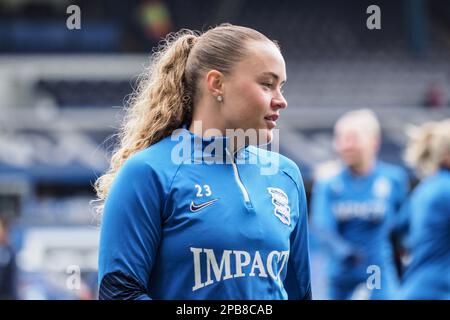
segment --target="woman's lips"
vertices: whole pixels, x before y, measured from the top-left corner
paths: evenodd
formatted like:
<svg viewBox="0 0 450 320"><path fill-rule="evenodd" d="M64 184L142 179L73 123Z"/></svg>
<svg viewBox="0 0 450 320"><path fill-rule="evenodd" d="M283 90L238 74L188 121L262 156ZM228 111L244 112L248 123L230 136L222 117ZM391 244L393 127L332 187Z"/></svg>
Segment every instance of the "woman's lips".
<svg viewBox="0 0 450 320"><path fill-rule="evenodd" d="M274 129L272 128L276 127L276 122L279 117L277 114L273 114L265 117L264 118L266 121L268 125L269 129Z"/></svg>

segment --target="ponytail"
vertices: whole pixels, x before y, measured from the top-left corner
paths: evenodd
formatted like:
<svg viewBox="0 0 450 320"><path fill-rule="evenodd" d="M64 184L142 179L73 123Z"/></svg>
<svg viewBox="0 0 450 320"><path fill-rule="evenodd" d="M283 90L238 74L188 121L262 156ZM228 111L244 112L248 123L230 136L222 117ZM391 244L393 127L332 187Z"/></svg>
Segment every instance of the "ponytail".
<svg viewBox="0 0 450 320"><path fill-rule="evenodd" d="M190 122L192 115L192 97L185 82L184 72L189 54L197 38L196 33L187 29L176 33L168 35L160 45L158 49L152 56L152 61L150 66L141 77L141 80L137 89L133 94L125 109L126 113L119 131L120 144L113 153L109 170L95 182L95 188L97 192L98 201L102 202L106 197L115 175L129 157L139 151L158 142L169 135L183 124ZM103 211L103 204L96 207L97 214Z"/></svg>

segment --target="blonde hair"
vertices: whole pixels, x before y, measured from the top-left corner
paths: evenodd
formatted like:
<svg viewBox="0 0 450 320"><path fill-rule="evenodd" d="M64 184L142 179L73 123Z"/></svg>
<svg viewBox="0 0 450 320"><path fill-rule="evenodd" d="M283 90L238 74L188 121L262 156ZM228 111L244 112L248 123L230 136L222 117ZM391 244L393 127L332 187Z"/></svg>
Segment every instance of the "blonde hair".
<svg viewBox="0 0 450 320"><path fill-rule="evenodd" d="M434 173L441 165L445 155L450 153L450 118L439 122L429 122L425 123L419 127L411 126L407 129L407 134L409 137L409 141L404 155L404 159L406 163L415 169L420 176L427 176Z"/></svg>
<svg viewBox="0 0 450 320"><path fill-rule="evenodd" d="M95 188L98 196L96 208L98 215L102 213L104 200L117 173L124 163L131 155L156 143L169 135L183 124L190 124L194 105L201 94L198 90L198 83L202 75L208 70L217 70L225 74L230 74L234 65L245 57L248 41L270 41L267 37L255 30L249 28L227 24L222 24L203 33L185 29L167 35L153 54L150 65L141 77L139 85L129 102L123 121L118 133L119 141L118 145L112 156L109 170L95 181ZM272 41L277 46L276 42Z"/></svg>
<svg viewBox="0 0 450 320"><path fill-rule="evenodd" d="M344 127L350 127L357 130L362 133L370 135L374 137L380 137L381 132L380 125L378 119L376 115L372 110L368 109L361 109L357 110L350 111L341 116L336 122L334 129L335 133L339 128Z"/></svg>

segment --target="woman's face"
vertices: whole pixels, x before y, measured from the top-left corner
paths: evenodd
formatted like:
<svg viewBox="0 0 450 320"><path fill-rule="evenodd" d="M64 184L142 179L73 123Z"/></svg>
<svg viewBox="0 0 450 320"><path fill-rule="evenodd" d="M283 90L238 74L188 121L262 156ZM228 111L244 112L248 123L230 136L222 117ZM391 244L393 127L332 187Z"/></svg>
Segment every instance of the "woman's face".
<svg viewBox="0 0 450 320"><path fill-rule="evenodd" d="M235 65L229 75L225 77L224 81L223 94L224 101L221 105L221 114L227 129L241 129L245 130L252 129L256 130L258 135L265 141L258 141L259 144L271 141L272 137L272 131L276 126L276 122L279 116L280 109L287 108L287 103L282 93L282 87L286 80L285 62L278 48L272 43L268 41L252 42L248 43L248 53L245 58Z"/></svg>
<svg viewBox="0 0 450 320"><path fill-rule="evenodd" d="M371 161L375 158L377 149L377 139L369 134L350 126L342 125L336 129L334 141L336 149L342 161L347 165L351 167L357 167L365 164Z"/></svg>

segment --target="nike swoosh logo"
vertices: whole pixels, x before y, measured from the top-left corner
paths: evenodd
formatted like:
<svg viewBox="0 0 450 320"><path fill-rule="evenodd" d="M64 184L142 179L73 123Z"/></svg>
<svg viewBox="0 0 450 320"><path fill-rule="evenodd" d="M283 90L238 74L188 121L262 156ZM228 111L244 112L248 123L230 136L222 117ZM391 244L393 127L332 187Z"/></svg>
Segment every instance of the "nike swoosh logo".
<svg viewBox="0 0 450 320"><path fill-rule="evenodd" d="M192 212L196 212L201 210L211 205L215 202L219 200L219 198L216 198L209 201L205 202L201 204L194 204L193 200L190 205L190 211Z"/></svg>

